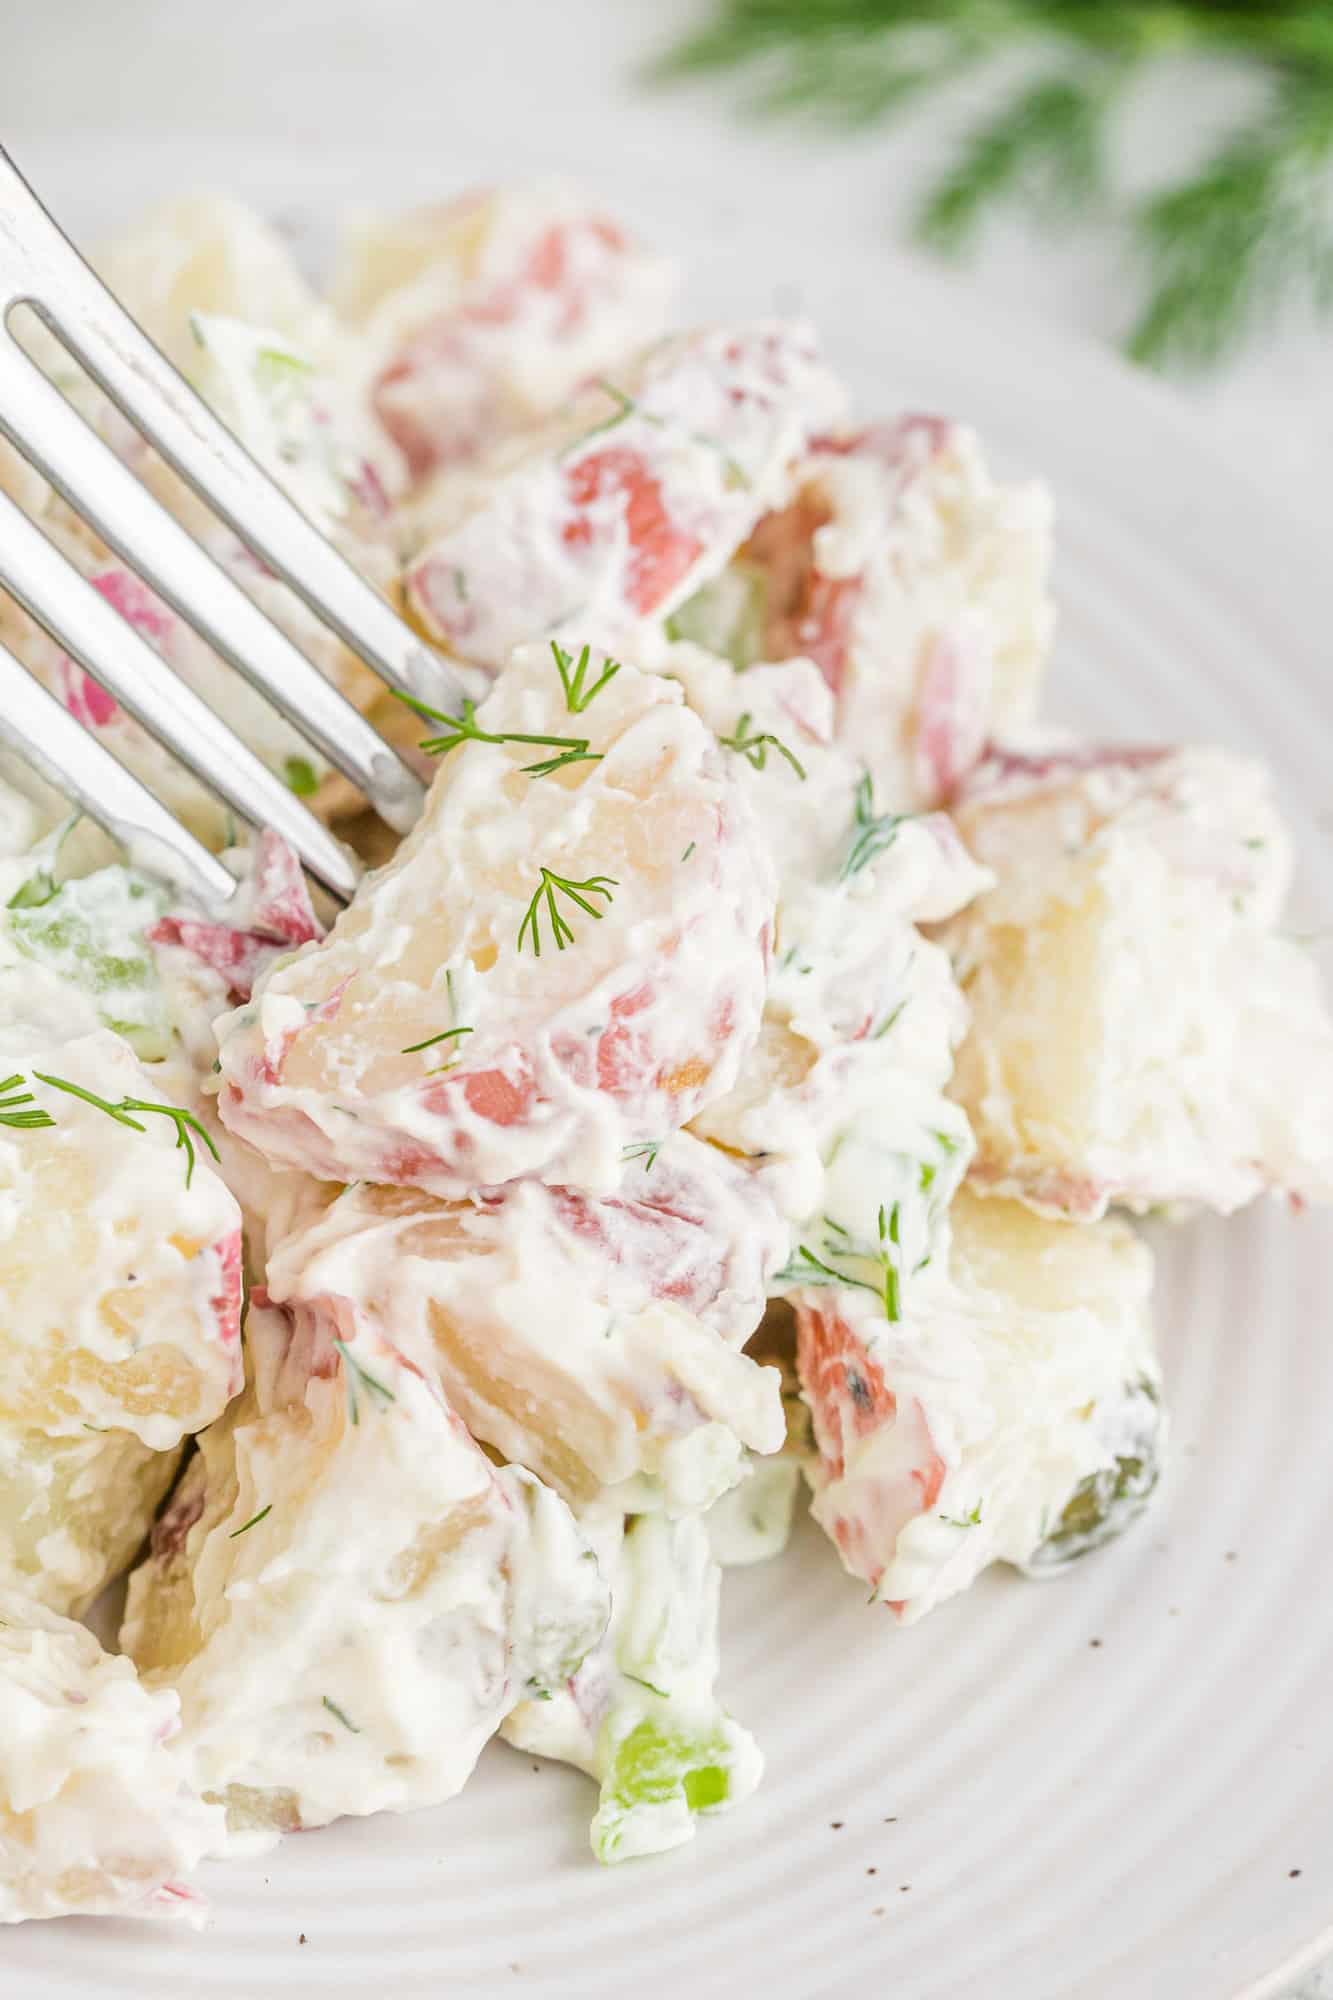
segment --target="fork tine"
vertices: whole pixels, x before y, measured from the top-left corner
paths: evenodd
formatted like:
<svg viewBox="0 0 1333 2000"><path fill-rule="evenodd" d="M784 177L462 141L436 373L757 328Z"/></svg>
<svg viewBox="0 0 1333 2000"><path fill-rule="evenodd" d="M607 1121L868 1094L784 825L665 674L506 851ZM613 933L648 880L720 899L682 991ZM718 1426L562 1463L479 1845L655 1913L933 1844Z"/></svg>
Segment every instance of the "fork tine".
<svg viewBox="0 0 1333 2000"><path fill-rule="evenodd" d="M86 522L231 664L254 685L359 788L394 829L406 831L418 815L424 790L417 778L346 699L138 481L36 366L12 341L0 340L0 430L38 469Z"/></svg>
<svg viewBox="0 0 1333 2000"><path fill-rule="evenodd" d="M133 861L207 903L215 904L233 895L237 881L223 865L161 805L129 771L77 723L6 647L0 644L0 738L123 845Z"/></svg>
<svg viewBox="0 0 1333 2000"><path fill-rule="evenodd" d="M28 301L123 413L232 530L276 574L357 654L394 688L447 706L459 696L458 682L446 666L338 552L249 455L95 275L23 179L9 156L0 148L0 257L6 265L18 249L37 294ZM4 213L14 203L22 212L25 245L3 245ZM36 248L25 248L30 231Z"/></svg>
<svg viewBox="0 0 1333 2000"><path fill-rule="evenodd" d="M270 826L290 843L313 874L344 902L351 897L360 871L347 851L278 778L111 607L11 499L0 492L0 581L61 646L205 784L256 826Z"/></svg>

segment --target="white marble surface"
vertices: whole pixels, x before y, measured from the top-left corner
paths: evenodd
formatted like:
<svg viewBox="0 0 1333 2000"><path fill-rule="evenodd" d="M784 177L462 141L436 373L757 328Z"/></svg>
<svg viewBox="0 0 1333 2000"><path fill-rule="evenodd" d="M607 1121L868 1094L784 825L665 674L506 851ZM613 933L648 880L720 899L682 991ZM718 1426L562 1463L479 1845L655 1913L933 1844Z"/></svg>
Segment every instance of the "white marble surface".
<svg viewBox="0 0 1333 2000"><path fill-rule="evenodd" d="M410 197L432 193L429 162L439 153L442 179L453 180L463 159L478 176L532 170L541 159L612 191L627 169L694 185L714 224L734 228L751 210L787 217L797 267L803 236L838 231L850 256L884 260L903 254L897 226L922 166L940 153L965 106L938 124L848 140L744 123L733 84L647 96L633 86L633 68L699 8L687 0L490 0L482 8L449 0L139 0L46 0L6 12L0 80L0 133L80 231L94 231L167 189L143 164L142 133L162 133L164 160L190 163L182 184L225 184L264 200L266 145L295 138L308 150L309 180L292 197L327 188L336 201L354 198L369 177ZM1333 335L1294 330L1209 383L1185 388L1225 449L1282 486L1298 505L1324 509L1324 467L1333 443ZM1133 295L1114 243L1091 228L1056 244L1008 223L993 231L967 276L982 298L998 299L1092 337L1111 339L1129 316ZM1247 96L1244 80L1183 69L1164 77L1124 127L1125 155L1144 184L1182 164L1219 117ZM1297 1981L1282 2000L1333 2000L1333 1968Z"/></svg>

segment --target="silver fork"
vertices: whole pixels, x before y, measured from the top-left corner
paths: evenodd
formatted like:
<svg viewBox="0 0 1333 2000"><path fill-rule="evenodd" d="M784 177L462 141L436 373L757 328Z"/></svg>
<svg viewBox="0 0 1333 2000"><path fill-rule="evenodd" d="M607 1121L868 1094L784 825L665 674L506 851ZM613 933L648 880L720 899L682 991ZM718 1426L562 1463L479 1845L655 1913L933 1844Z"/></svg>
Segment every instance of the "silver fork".
<svg viewBox="0 0 1333 2000"><path fill-rule="evenodd" d="M393 828L406 831L422 807L422 783L350 703L149 493L12 338L13 309L26 303L128 420L251 551L392 688L451 707L458 690L447 669L268 477L97 278L36 197L7 154L0 152L0 431L109 546L348 777ZM209 788L252 825L273 827L290 842L311 874L341 901L349 899L360 873L354 856L167 666L6 495L0 494L0 584L120 704ZM0 737L108 830L143 866L212 903L232 895L236 879L1 645Z"/></svg>

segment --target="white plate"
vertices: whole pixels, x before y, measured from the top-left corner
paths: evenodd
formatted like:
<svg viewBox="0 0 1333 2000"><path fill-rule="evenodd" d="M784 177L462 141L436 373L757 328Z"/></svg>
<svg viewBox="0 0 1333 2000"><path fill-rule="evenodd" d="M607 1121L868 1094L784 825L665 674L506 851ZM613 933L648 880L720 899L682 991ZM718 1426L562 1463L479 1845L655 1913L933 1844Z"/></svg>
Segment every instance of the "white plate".
<svg viewBox="0 0 1333 2000"><path fill-rule="evenodd" d="M1260 2000L1315 1956L1333 1912L1333 1713L1327 1701L1333 1598L1324 1579L1333 1515L1333 1348L1327 1333L1333 1254L1327 1222L1269 1207L1162 1235L1159 1319L1175 1422L1175 1468L1159 1507L1127 1540L1044 1586L998 1573L912 1631L897 1631L808 1527L782 1565L731 1575L726 1595L724 1693L767 1750L769 1771L759 1797L670 1858L601 1871L585 1848L591 1788L577 1776L493 1745L464 1797L438 1812L346 1824L290 1840L263 1862L205 1871L216 1914L204 1938L125 1925L47 1924L5 1936L3 1988L19 2000L287 1995L293 2000L383 1989L401 2000L511 1992L542 2000L752 1991L782 2000L862 1990L920 2000ZM868 408L936 405L974 420L1004 466L1044 472L1059 500L1061 630L1050 705L1061 718L1119 737L1209 737L1268 755L1306 835L1305 904L1318 922L1333 915L1327 810L1333 757L1324 563L1303 526L1218 459L1180 404L1090 348L982 310L974 298L896 264L844 259L819 231L783 236L732 213L715 190L618 161L606 194L692 256L700 311L809 310ZM357 186L421 193L455 179L438 162L214 149L191 167L304 216ZM131 211L162 180L156 152L110 145L71 167L68 150L26 156L31 171L77 225ZM465 158L489 171L484 135Z"/></svg>

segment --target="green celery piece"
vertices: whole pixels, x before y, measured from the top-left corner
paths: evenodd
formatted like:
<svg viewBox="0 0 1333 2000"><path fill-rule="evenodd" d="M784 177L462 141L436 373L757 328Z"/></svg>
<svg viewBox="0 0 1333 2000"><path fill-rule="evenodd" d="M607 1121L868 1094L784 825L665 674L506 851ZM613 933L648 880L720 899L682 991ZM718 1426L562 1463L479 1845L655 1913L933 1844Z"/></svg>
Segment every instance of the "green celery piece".
<svg viewBox="0 0 1333 2000"><path fill-rule="evenodd" d="M144 1060L160 1059L169 1049L171 1031L166 1002L145 933L166 908L166 893L125 866L116 865L60 885L46 900L11 903L6 917L17 948L92 999L104 1024L124 1036Z"/></svg>
<svg viewBox="0 0 1333 2000"><path fill-rule="evenodd" d="M767 605L767 582L763 571L738 559L721 575L702 586L665 621L669 639L693 642L726 659L740 672L763 658Z"/></svg>
<svg viewBox="0 0 1333 2000"><path fill-rule="evenodd" d="M723 1735L711 1732L695 1736L645 1717L615 1747L602 1786L601 1802L593 1823L593 1849L600 1860L613 1860L624 1839L627 1822L638 1809L667 1805L680 1797L691 1813L725 1804L730 1794L730 1749Z"/></svg>

